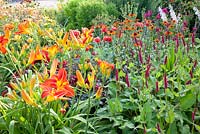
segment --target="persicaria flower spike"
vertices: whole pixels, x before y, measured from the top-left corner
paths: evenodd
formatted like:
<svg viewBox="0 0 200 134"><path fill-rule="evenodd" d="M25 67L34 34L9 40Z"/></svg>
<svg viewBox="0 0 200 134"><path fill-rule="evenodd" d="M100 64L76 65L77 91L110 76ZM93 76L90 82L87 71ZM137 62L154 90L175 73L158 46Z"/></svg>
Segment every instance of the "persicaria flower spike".
<svg viewBox="0 0 200 134"><path fill-rule="evenodd" d="M168 87L168 82L166 72L164 75L164 79L163 77L164 81L164 85L165 91Z"/></svg>

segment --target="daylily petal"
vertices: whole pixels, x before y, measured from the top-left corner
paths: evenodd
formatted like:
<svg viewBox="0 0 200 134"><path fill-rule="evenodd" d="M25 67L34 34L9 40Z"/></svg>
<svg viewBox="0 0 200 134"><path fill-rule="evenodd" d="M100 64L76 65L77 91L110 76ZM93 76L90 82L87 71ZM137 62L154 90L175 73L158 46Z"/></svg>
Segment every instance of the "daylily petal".
<svg viewBox="0 0 200 134"><path fill-rule="evenodd" d="M58 76L58 80L65 81L67 77L67 73L65 69L63 68L59 70L58 74L57 78Z"/></svg>
<svg viewBox="0 0 200 134"><path fill-rule="evenodd" d="M56 71L58 63L58 60L56 59L54 59L52 64L51 67L50 72L50 76L51 78L53 74L54 75Z"/></svg>

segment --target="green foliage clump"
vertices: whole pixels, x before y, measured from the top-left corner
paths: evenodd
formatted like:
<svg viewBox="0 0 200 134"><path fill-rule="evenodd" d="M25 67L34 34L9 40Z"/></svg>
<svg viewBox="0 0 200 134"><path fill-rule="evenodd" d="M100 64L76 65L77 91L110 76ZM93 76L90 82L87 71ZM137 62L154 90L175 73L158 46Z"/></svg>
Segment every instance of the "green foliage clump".
<svg viewBox="0 0 200 134"><path fill-rule="evenodd" d="M63 26L67 26L66 27L67 30L72 29L79 29L82 27L90 27L92 24L92 20L98 15L104 15L102 14L118 16L118 12L114 4L110 3L111 4L106 4L102 1L96 0L70 0L69 2L62 7L64 8L60 10L57 15L57 19L59 23Z"/></svg>

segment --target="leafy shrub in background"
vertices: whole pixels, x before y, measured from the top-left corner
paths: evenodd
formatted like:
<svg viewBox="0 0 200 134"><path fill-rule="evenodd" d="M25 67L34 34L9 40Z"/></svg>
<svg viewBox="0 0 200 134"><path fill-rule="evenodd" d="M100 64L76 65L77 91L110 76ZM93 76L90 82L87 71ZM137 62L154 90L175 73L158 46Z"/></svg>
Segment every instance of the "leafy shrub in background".
<svg viewBox="0 0 200 134"><path fill-rule="evenodd" d="M120 11L121 13L121 8L122 8L128 4L126 3L135 3L131 5L134 7L137 5L138 5L137 14L137 19L138 17L141 21L142 17L142 13L143 9L146 10L151 10L156 11L158 6L161 4L162 0L150 0L152 1L144 0L105 0L106 3L111 3L115 4L119 12ZM122 15L121 17L120 15L120 19L123 19ZM135 10L131 11L132 13L136 13L133 11ZM130 11L129 12L130 14Z"/></svg>
<svg viewBox="0 0 200 134"><path fill-rule="evenodd" d="M58 13L57 19L59 23L63 26L66 26L66 29L79 29L82 27L88 27L92 25L92 20L98 15L104 15L102 14L118 16L118 12L114 4L110 3L111 4L106 4L102 1L96 0L70 0L68 3L63 6L63 10L62 8Z"/></svg>

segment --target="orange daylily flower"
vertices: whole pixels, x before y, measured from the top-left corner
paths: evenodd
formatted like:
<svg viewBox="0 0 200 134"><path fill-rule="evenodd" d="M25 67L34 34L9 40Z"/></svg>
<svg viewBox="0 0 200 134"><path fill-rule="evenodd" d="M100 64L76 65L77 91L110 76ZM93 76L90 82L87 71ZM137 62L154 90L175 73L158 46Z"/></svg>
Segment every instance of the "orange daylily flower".
<svg viewBox="0 0 200 134"><path fill-rule="evenodd" d="M4 27L4 31L7 30L12 30L14 27L15 26L11 23L7 24L5 24Z"/></svg>
<svg viewBox="0 0 200 134"><path fill-rule="evenodd" d="M108 78L110 76L111 72L114 68L114 64L111 64L105 61L99 60L97 60L98 65L100 66L100 70L103 75L107 77L105 78Z"/></svg>
<svg viewBox="0 0 200 134"><path fill-rule="evenodd" d="M46 98L46 102L50 102L58 99L67 99L66 97L72 97L76 94L75 93L73 89L69 84L68 80L67 79L67 73L65 69L63 68L58 71L58 74L53 75L53 76L46 80L44 81L46 82L41 83L40 86L43 90L41 97L44 99L45 98ZM65 95L65 98L64 97Z"/></svg>
<svg viewBox="0 0 200 134"><path fill-rule="evenodd" d="M30 32L29 25L30 27L30 22L27 20L25 20L25 21L19 24L18 27L18 31L14 33L17 34L29 34Z"/></svg>
<svg viewBox="0 0 200 134"><path fill-rule="evenodd" d="M54 57L59 51L59 49L58 45L54 45L49 47L48 48L47 50L50 57Z"/></svg>
<svg viewBox="0 0 200 134"><path fill-rule="evenodd" d="M7 42L8 44L8 40L9 39L5 38L4 34L3 36L0 36L0 51L4 54L7 52L6 47L5 49Z"/></svg>
<svg viewBox="0 0 200 134"><path fill-rule="evenodd" d="M47 55L48 52L40 50L39 47L40 46L37 46L35 51L33 50L31 50L29 57L28 64L34 64L34 62L42 60L45 60L45 58L48 62L48 53Z"/></svg>

